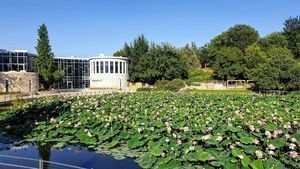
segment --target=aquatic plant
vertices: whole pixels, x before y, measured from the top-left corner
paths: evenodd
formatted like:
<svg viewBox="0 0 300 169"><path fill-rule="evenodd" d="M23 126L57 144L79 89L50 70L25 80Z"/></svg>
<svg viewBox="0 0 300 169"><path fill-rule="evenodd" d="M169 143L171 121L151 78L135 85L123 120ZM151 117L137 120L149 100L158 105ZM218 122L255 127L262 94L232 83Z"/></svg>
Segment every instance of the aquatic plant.
<svg viewBox="0 0 300 169"><path fill-rule="evenodd" d="M44 143L52 143L54 147L59 148L71 144L81 144L100 153L110 154L117 159L128 157L136 158L136 162L143 168L252 168L256 169L269 168L299 168L300 125L299 121L300 115L300 95L296 93L283 96L275 95L269 96L251 95L184 93L162 92L139 92L127 94L111 94L94 96L63 98L56 98L45 100L38 100L30 103L21 108L9 111L0 116L0 124L10 125L13 129L14 122L8 119L26 114L26 120L31 119L31 132L24 134L24 141ZM35 118L39 115L43 117L47 113L49 118Z"/></svg>

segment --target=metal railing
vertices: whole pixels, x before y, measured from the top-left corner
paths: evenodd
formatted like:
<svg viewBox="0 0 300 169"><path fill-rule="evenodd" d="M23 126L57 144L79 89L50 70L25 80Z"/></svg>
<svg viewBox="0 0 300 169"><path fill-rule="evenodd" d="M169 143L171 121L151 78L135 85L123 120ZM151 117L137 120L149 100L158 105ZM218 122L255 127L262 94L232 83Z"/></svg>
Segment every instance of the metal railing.
<svg viewBox="0 0 300 169"><path fill-rule="evenodd" d="M3 159L4 158L11 160L19 160L18 163L6 162L0 162L0 167L2 166L18 168L23 169L55 169L59 168L70 169L88 169L86 168L80 167L72 165L56 162L43 160L41 159L37 159L22 157L11 156L5 155L0 155L0 160ZM33 162L34 165L25 164L23 163Z"/></svg>

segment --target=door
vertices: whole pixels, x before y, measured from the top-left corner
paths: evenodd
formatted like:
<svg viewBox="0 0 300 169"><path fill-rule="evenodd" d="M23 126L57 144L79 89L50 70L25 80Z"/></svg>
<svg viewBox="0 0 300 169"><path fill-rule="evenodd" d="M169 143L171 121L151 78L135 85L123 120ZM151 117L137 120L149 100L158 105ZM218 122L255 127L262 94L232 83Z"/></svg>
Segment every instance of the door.
<svg viewBox="0 0 300 169"><path fill-rule="evenodd" d="M67 89L73 89L73 82L71 81L67 81Z"/></svg>

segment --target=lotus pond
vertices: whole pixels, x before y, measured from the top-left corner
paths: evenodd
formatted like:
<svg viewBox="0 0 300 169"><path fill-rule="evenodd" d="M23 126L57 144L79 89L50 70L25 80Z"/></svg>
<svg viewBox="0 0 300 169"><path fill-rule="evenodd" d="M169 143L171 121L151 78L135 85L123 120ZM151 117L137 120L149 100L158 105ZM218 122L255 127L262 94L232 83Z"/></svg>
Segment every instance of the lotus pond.
<svg viewBox="0 0 300 169"><path fill-rule="evenodd" d="M240 95L188 93L156 92L139 92L127 94L110 94L98 96L42 99L30 102L19 108L7 111L0 115L0 124L4 134L18 134L19 142L36 143L43 145L50 144L55 148L61 148L72 145L80 145L99 153L110 155L119 160L129 157L134 159L142 168L249 168L257 169L270 168L300 168L300 132L300 93L295 93L283 96L275 95L265 96L250 94Z"/></svg>

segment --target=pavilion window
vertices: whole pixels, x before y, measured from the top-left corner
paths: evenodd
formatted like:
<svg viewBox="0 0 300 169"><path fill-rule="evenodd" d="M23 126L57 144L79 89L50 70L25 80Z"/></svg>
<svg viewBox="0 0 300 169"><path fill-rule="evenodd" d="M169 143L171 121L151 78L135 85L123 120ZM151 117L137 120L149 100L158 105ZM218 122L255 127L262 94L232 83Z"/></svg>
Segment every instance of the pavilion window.
<svg viewBox="0 0 300 169"><path fill-rule="evenodd" d="M105 61L105 73L108 73L108 61Z"/></svg>
<svg viewBox="0 0 300 169"><path fill-rule="evenodd" d="M115 73L118 73L118 68L119 70L118 66L118 62L115 62ZM120 71L120 73L121 73L121 72Z"/></svg>

